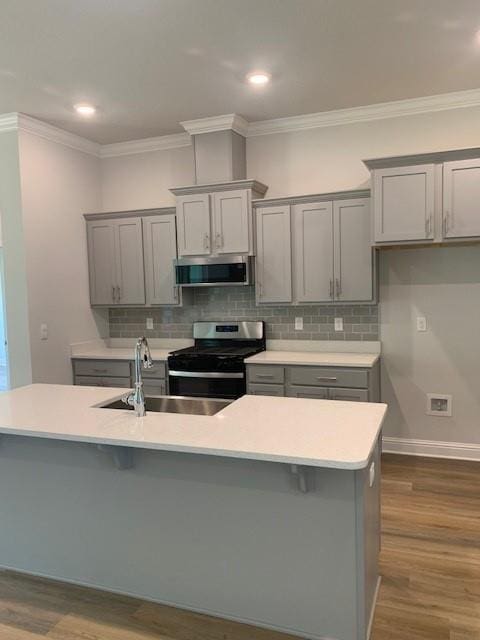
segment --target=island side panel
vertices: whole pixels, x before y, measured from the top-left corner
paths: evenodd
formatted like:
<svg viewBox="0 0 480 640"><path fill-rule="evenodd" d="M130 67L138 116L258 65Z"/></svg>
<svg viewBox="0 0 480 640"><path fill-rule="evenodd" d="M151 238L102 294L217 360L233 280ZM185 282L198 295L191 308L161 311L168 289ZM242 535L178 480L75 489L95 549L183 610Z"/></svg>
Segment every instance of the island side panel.
<svg viewBox="0 0 480 640"><path fill-rule="evenodd" d="M127 593L174 605L289 632L313 639L326 637L341 640L357 640L356 472L313 468L310 474L316 488L305 494L300 492L288 465L196 455L138 450L134 453L135 468L125 471L116 470L110 457L92 445L4 435L0 448L0 566Z"/></svg>
<svg viewBox="0 0 480 640"><path fill-rule="evenodd" d="M364 640L369 637L379 583L379 561L381 526L380 480L381 476L381 435L365 469L356 472L356 500L357 510L356 521L357 555L358 612L358 640Z"/></svg>

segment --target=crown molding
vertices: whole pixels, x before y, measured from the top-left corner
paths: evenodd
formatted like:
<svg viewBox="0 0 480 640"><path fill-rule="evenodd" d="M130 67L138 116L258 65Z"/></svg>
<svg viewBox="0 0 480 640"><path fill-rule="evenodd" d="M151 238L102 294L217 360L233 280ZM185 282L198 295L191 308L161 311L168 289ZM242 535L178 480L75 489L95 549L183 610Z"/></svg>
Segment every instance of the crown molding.
<svg viewBox="0 0 480 640"><path fill-rule="evenodd" d="M20 114L14 113L0 114L0 133L18 130L18 115Z"/></svg>
<svg viewBox="0 0 480 640"><path fill-rule="evenodd" d="M175 196L196 194L203 193L208 193L241 189L250 189L256 194L263 196L266 192L268 188L265 184L253 179L245 179L241 180L213 183L175 187L169 189Z"/></svg>
<svg viewBox="0 0 480 640"><path fill-rule="evenodd" d="M191 135L228 130L232 130L245 137L248 135L250 124L243 118L235 113L210 117L180 122L181 126Z"/></svg>
<svg viewBox="0 0 480 640"><path fill-rule="evenodd" d="M261 199L255 199L251 201L254 208L261 207L273 207L298 204L303 204L334 201L341 200L349 200L366 198L370 198L371 194L371 190L368 188L364 189L355 189L317 194L310 194L295 196L290 196Z"/></svg>
<svg viewBox="0 0 480 640"><path fill-rule="evenodd" d="M103 145L100 148L100 157L105 158L145 153L189 146L192 144L191 137L188 133L179 133L143 139Z"/></svg>
<svg viewBox="0 0 480 640"><path fill-rule="evenodd" d="M375 104L370 105L302 115L254 122L249 123L247 137L251 137L276 133L291 132L300 130L335 126L377 120L448 110L453 109L480 106L480 89L470 90Z"/></svg>
<svg viewBox="0 0 480 640"><path fill-rule="evenodd" d="M13 113L0 116L0 131L4 131L13 130L26 132L48 140L94 156L99 156L100 146L99 144L44 122L21 113Z"/></svg>

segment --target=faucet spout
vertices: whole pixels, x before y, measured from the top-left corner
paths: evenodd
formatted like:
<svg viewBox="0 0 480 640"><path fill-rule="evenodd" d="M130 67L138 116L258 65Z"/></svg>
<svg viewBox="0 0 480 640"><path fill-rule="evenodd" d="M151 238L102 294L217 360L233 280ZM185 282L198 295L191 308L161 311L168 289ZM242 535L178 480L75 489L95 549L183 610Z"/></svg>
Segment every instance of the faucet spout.
<svg viewBox="0 0 480 640"><path fill-rule="evenodd" d="M142 364L144 369L150 369L153 365L150 349L146 337L143 336L138 339L135 348L135 387L133 392L122 398L123 402L133 407L137 417L142 417L146 415L145 402L145 398L143 389L142 368Z"/></svg>

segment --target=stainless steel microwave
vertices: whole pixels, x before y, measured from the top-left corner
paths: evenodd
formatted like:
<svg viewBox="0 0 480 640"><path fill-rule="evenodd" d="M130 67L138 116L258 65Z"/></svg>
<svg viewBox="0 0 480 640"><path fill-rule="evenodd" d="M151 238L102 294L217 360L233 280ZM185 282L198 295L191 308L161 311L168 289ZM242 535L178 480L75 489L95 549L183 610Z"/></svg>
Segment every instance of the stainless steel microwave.
<svg viewBox="0 0 480 640"><path fill-rule="evenodd" d="M216 286L250 285L254 283L254 265L252 256L233 255L235 256L228 256L184 258L174 260L176 284L183 287Z"/></svg>

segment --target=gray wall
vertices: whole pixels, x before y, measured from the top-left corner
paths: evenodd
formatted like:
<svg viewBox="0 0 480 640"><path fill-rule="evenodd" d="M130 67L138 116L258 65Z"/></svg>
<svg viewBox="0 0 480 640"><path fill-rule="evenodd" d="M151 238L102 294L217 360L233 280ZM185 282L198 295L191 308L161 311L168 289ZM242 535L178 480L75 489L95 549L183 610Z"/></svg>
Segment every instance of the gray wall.
<svg viewBox="0 0 480 640"><path fill-rule="evenodd" d="M193 304L179 309L140 309L110 309L110 338L134 338L143 332L147 337L158 338L192 338L192 322L203 320L265 320L268 339L331 340L362 340L373 341L378 340L378 312L377 305L318 305L293 307L267 306L255 306L254 287L211 287L194 290ZM344 317L344 331L335 333L333 323L335 317ZM304 331L294 331L294 320L297 315L304 318ZM154 318L154 331L146 330L146 317Z"/></svg>
<svg viewBox="0 0 480 640"><path fill-rule="evenodd" d="M480 246L447 247L381 251L380 268L380 301L382 356L382 397L389 407L384 433L388 436L436 441L480 444L479 416L480 412ZM453 417L435 417L426 415L426 393L453 394ZM419 315L427 318L427 332L416 332L416 319Z"/></svg>

